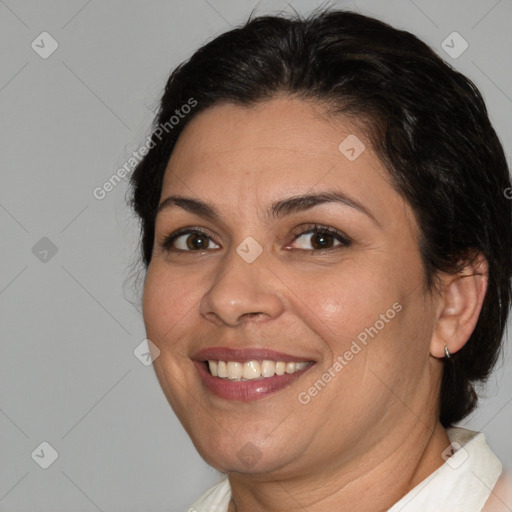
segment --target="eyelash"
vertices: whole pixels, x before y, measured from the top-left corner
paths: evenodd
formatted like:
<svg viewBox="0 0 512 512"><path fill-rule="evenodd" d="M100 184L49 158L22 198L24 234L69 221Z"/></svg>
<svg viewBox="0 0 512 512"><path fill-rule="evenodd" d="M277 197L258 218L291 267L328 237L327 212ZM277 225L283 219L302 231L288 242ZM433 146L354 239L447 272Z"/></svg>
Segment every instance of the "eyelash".
<svg viewBox="0 0 512 512"><path fill-rule="evenodd" d="M294 241L306 234L328 234L334 236L341 244L333 247L322 249L297 249L304 251L314 253L329 251L346 247L351 246L351 240L343 233L331 227L318 224L311 224L306 230L294 235L293 241ZM175 240L181 236L186 234L190 235L194 234L199 235L203 235L217 243L204 231L199 228L193 227L187 227L189 228L184 228L165 237L160 246L167 252L184 253L199 252L203 252L203 250L188 250L176 249L172 247Z"/></svg>

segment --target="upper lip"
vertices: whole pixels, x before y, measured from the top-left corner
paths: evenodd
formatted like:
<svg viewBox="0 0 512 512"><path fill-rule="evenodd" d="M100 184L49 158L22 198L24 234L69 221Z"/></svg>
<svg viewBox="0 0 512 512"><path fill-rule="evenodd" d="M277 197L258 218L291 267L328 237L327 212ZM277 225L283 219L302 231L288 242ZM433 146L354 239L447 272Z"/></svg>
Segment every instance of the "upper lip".
<svg viewBox="0 0 512 512"><path fill-rule="evenodd" d="M217 361L226 361L245 362L253 360L263 360L291 362L308 362L313 361L306 357L300 357L264 348L253 348L235 349L227 347L210 347L196 352L192 357L193 360L204 361L210 360Z"/></svg>

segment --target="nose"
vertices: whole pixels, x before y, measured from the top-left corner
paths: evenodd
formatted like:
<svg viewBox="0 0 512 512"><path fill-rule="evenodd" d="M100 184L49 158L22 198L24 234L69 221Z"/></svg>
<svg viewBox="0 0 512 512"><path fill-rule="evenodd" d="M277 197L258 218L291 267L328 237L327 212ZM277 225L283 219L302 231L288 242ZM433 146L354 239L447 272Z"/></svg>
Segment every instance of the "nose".
<svg viewBox="0 0 512 512"><path fill-rule="evenodd" d="M220 325L236 326L250 318L255 318L262 321L278 317L284 310L282 298L280 294L280 281L264 262L263 254L251 263L248 263L233 249L215 275L213 284L203 297L200 304L200 313L209 320Z"/></svg>

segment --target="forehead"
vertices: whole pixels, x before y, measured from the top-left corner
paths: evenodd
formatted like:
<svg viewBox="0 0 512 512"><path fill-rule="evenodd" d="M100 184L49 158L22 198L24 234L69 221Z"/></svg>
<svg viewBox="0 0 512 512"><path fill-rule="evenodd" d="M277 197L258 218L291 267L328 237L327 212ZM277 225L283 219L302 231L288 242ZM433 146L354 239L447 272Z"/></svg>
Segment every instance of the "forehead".
<svg viewBox="0 0 512 512"><path fill-rule="evenodd" d="M180 136L168 164L163 188L184 186L180 178L190 182L199 181L211 184L223 178L234 180L258 181L271 179L274 184L291 179L307 184L314 180L319 181L329 174L328 179L344 173L346 181L356 177L360 180L368 173L379 175L382 180L389 181L389 175L373 151L360 126L346 118L327 116L324 106L288 97L280 97L249 107L227 103L213 106L196 115L185 128ZM334 166L338 171L330 173Z"/></svg>

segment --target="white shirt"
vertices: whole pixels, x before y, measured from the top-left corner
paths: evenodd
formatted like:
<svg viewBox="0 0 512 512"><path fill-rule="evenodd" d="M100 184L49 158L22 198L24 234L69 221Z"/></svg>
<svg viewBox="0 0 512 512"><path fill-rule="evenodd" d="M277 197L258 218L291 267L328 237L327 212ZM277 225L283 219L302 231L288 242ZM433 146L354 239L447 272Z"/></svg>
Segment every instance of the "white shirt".
<svg viewBox="0 0 512 512"><path fill-rule="evenodd" d="M455 453L446 459L445 463L414 488L387 511L390 512L512 512L512 481L509 476L502 475L502 464L486 443L484 434L459 427L447 428L447 434ZM227 512L231 495L229 480L226 478L205 492L186 512Z"/></svg>

